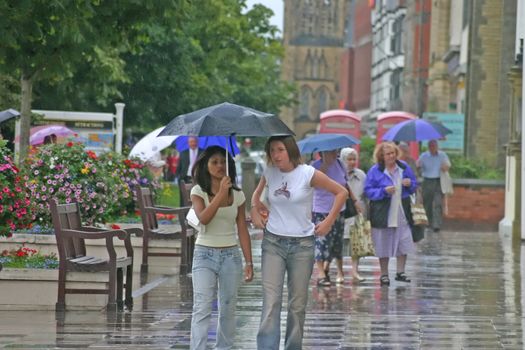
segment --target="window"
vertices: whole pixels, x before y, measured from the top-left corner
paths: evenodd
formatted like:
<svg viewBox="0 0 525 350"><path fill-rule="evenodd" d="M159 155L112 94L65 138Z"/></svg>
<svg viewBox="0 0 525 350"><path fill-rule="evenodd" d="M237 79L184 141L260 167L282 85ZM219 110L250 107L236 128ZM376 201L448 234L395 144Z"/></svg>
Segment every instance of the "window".
<svg viewBox="0 0 525 350"><path fill-rule="evenodd" d="M300 106L300 117L304 117L309 118L310 104L310 90L308 87L304 87L301 89Z"/></svg>
<svg viewBox="0 0 525 350"><path fill-rule="evenodd" d="M323 112L327 110L328 102L328 95L325 88L321 88L318 92L317 96L318 100L318 116Z"/></svg>
<svg viewBox="0 0 525 350"><path fill-rule="evenodd" d="M402 49L402 39L404 15L395 19L392 24L392 32L390 52L395 55L401 54L403 50Z"/></svg>
<svg viewBox="0 0 525 350"><path fill-rule="evenodd" d="M401 94L402 74L402 69L397 69L392 72L391 79L390 101L394 101L400 99Z"/></svg>

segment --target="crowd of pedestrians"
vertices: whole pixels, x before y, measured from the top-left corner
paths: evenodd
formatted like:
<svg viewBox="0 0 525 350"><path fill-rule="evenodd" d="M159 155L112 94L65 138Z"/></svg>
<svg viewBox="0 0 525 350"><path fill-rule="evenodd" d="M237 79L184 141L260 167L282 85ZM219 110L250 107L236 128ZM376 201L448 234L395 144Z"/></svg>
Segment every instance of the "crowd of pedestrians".
<svg viewBox="0 0 525 350"><path fill-rule="evenodd" d="M355 203L359 215L370 221L369 233L381 272L379 286L390 286L389 260L396 258L395 280L401 283L412 282L405 270L407 257L415 251L412 233L411 197L419 187L418 172L423 180L423 193L431 228L436 231L441 227L439 172L448 170L451 164L445 153L437 150L437 141L428 142L429 151L422 154L417 161L409 157L408 145L383 142L377 145L373 155L375 164L366 173L358 168L359 156L354 148L321 152L318 160L305 164L293 136L273 136L268 139L265 148L268 164L251 198L251 223L263 230L261 275L263 291L262 309L257 338L257 349L278 349L281 337L281 316L285 282L288 290L286 329L284 336L285 349L301 349L302 345L309 283L316 265L316 284L321 288L345 282L343 267L343 238L358 221L354 218L345 219L343 215L346 200L349 196ZM197 238L192 271L194 298L191 333L191 349L205 349L214 299L218 299L218 318L216 334L216 349L232 348L235 335L235 313L237 290L242 281L244 256L244 281L252 281L253 275L250 239L245 215L246 197L236 183L236 170L234 161L222 147L215 146L202 150L196 149L192 156L191 145L187 155L180 155L178 176L195 184L190 194L192 205L204 229ZM357 284L366 278L359 273L359 260L363 257L350 248L352 259L352 280ZM331 261L335 261L337 273L333 282L329 274Z"/></svg>

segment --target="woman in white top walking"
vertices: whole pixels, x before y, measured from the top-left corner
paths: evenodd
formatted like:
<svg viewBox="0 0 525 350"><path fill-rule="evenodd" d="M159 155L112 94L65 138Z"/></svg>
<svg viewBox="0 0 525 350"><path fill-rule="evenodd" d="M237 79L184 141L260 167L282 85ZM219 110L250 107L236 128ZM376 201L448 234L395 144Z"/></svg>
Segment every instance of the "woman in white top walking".
<svg viewBox="0 0 525 350"><path fill-rule="evenodd" d="M313 268L315 235L324 236L329 232L346 200L347 192L345 188L332 180L326 175L310 166L302 164L300 153L293 136L272 136L267 142L265 147L268 165L252 197L252 220L255 225L264 229L264 236L262 244L262 268L263 302L261 320L257 338L257 350L269 349L274 350L279 348L280 338L280 321L285 273L287 274L288 304L285 349L301 349L308 292L308 287ZM313 188L322 188L335 195L334 204L327 217L316 225L312 223ZM269 209L261 202L260 196L266 186Z"/></svg>
<svg viewBox="0 0 525 350"><path fill-rule="evenodd" d="M245 281L251 281L253 277L253 269L250 238L245 219L245 195L235 184L236 173L233 159L229 156L226 164L225 149L217 146L213 146L206 149L199 157L193 169L193 174L196 184L191 191L191 201L196 214L205 230L198 235L194 252L192 274L194 301L191 326L190 349L206 349L208 329L212 311L212 304L216 296L218 286L218 322L216 336L216 349L232 349L236 329L235 314L237 293L242 277L242 260L237 241L237 234L245 260L244 277ZM229 176L225 175L227 163Z"/></svg>

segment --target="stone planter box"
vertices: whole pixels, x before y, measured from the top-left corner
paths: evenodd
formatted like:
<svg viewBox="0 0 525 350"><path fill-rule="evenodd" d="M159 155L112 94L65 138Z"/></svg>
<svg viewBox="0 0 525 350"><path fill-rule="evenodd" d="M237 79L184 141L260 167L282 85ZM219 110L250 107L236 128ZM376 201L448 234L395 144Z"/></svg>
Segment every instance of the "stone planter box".
<svg viewBox="0 0 525 350"><path fill-rule="evenodd" d="M36 249L43 254L48 254L55 253L58 258L58 253L55 236L51 235L16 233L11 238L0 237L0 251L6 250L17 249L24 244L27 247ZM180 258L176 257L149 257L149 270L161 274L179 274ZM180 252L180 241L176 240L154 240L150 242L150 251L169 252ZM105 244L105 240L86 240L86 249L88 255L96 256L105 258L108 256ZM142 237L138 237L132 236L132 242L134 253L134 265L133 269L135 273L140 272L140 267L142 260ZM117 254L125 255L125 249L122 241L118 239L114 239L114 243Z"/></svg>
<svg viewBox="0 0 525 350"><path fill-rule="evenodd" d="M4 268L0 273L0 310L54 310L57 299L58 287L58 270L36 269ZM69 294L66 297L67 310L87 310L91 309L100 310L106 307L107 301L107 295L91 295ZM103 272L97 273L80 273L74 272L67 276L71 281L70 286L102 289L107 288L108 274Z"/></svg>

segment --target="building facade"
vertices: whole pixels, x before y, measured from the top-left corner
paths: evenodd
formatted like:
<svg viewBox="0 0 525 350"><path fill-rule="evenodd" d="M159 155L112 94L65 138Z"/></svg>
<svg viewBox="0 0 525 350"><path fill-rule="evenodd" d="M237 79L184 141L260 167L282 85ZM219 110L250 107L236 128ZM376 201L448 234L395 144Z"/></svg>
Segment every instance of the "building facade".
<svg viewBox="0 0 525 350"><path fill-rule="evenodd" d="M345 49L341 61L340 102L339 107L352 111L361 117L362 125L362 130L366 133L370 133L373 126L370 122L371 73L372 51L371 7L368 0L351 0L348 7Z"/></svg>
<svg viewBox="0 0 525 350"><path fill-rule="evenodd" d="M377 118L378 115L383 112L402 109L403 73L405 65L405 50L403 42L404 21L407 11L404 0L379 0L371 2L372 8L371 16L373 45L372 54L371 97L371 101L370 112L371 118Z"/></svg>
<svg viewBox="0 0 525 350"><path fill-rule="evenodd" d="M432 2L431 38L430 43L430 60L428 86L428 96L427 111L432 112L447 112L465 114L466 100L465 82L467 69L469 23L468 10L468 1L460 0L444 0L439 2Z"/></svg>
<svg viewBox="0 0 525 350"><path fill-rule="evenodd" d="M407 11L404 21L404 38L403 40L405 56L403 75L402 102L402 110L420 116L427 111L427 91L429 72L430 46L430 36L432 12L432 0L409 0L405 2Z"/></svg>
<svg viewBox="0 0 525 350"><path fill-rule="evenodd" d="M284 0L284 18L283 43L285 50L285 57L283 63L283 79L295 83L297 87L297 104L291 107L282 108L280 116L294 131L300 140L307 134L316 132L319 125L319 117L321 112L339 107L341 57L344 51L346 16L350 0Z"/></svg>
<svg viewBox="0 0 525 350"><path fill-rule="evenodd" d="M465 111L466 123L466 157L474 159L481 159L494 166L505 166L505 146L508 142L509 138L508 132L509 128L510 104L511 87L508 81L507 75L515 60L516 16L517 0L478 0L476 1L465 1L469 27L466 85L466 107Z"/></svg>

